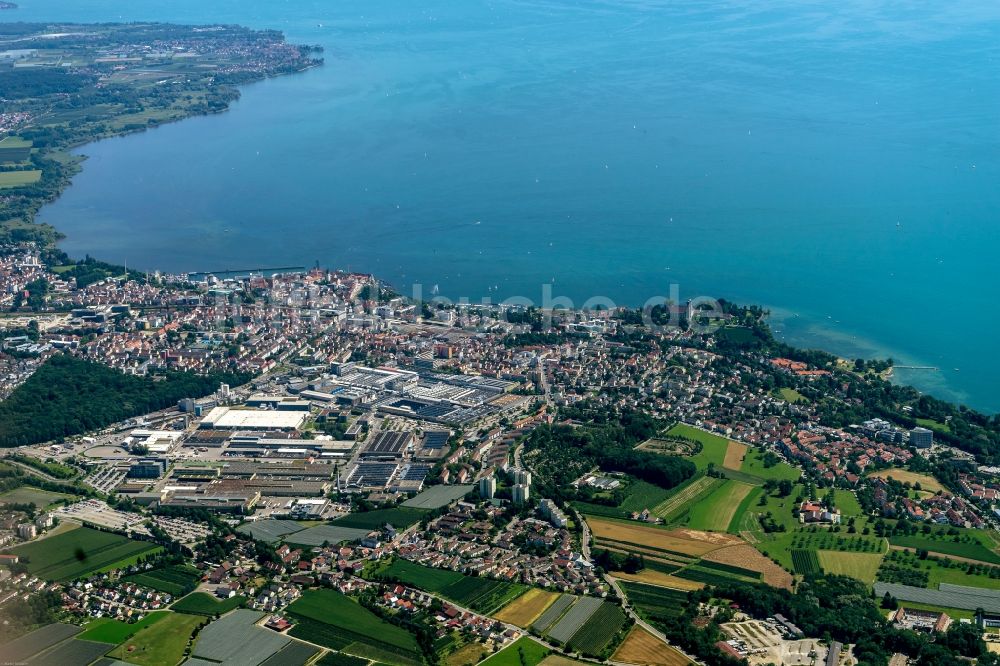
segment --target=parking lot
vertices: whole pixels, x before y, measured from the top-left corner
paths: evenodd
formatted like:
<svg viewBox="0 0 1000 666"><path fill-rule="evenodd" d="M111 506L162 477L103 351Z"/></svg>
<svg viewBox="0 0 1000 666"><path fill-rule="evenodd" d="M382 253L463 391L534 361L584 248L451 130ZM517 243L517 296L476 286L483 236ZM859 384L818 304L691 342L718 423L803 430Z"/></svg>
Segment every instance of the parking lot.
<svg viewBox="0 0 1000 666"><path fill-rule="evenodd" d="M771 663L786 666L817 666L825 663L828 649L815 639L790 639L785 637L775 622L750 620L723 624L721 628L732 640L732 646L745 655L751 665L761 665Z"/></svg>

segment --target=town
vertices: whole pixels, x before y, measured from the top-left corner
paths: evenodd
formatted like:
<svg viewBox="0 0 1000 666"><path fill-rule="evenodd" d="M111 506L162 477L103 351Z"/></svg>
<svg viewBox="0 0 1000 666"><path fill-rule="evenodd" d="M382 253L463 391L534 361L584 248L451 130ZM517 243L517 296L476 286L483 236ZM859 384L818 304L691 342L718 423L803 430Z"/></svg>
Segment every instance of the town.
<svg viewBox="0 0 1000 666"><path fill-rule="evenodd" d="M57 263L29 242L7 247L0 261L2 322L0 584L6 660L89 664L105 657L118 663L395 664L805 664L944 663L960 654L989 664L989 649L1000 649L1000 557L997 450L966 445L993 432L981 420L884 381L876 364L793 350L768 341L763 311L726 304L705 327L705 313L688 303L645 314L670 320L658 327L634 309L545 311L525 306L414 301L369 275L320 269L219 276L144 274L93 262Z"/></svg>

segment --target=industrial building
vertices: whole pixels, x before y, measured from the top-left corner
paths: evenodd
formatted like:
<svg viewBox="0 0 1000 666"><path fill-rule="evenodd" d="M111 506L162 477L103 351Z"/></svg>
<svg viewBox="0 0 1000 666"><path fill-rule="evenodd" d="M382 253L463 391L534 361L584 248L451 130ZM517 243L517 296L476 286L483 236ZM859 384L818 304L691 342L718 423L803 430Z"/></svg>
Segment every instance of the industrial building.
<svg viewBox="0 0 1000 666"><path fill-rule="evenodd" d="M271 410L237 409L226 407L215 407L201 421L200 428L212 430L228 430L287 431L298 430L306 422L309 412L293 410L287 411Z"/></svg>

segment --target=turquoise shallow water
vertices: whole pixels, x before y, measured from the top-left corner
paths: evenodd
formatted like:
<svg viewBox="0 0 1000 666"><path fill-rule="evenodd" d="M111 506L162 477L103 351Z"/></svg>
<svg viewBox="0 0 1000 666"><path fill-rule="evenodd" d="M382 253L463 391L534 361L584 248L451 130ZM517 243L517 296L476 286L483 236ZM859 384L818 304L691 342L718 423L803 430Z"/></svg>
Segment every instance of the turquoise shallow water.
<svg viewBox="0 0 1000 666"><path fill-rule="evenodd" d="M594 295L636 305L678 283L681 296L716 295L773 306L777 331L793 343L821 346L847 356L881 354L941 369L899 375L926 390L991 411L1000 410L999 361L992 344L1000 319L993 297L1000 237L1000 5L975 1L896 3L850 0L839 3L782 0L760 3L666 1L324 2L20 0L21 9L0 14L2 20L230 22L283 29L291 40L324 45L325 67L249 86L231 111L85 147L89 161L68 192L40 216L66 233L65 250L152 269L205 270L314 263L375 272L408 294L415 281L449 296L542 299L542 284L579 304Z"/></svg>

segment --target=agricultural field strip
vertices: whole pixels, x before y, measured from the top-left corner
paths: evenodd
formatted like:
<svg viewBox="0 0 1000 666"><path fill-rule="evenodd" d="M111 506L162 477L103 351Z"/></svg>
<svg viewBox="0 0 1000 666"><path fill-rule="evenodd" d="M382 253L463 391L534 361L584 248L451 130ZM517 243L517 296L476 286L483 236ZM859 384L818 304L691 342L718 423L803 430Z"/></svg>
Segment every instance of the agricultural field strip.
<svg viewBox="0 0 1000 666"><path fill-rule="evenodd" d="M544 634L565 612L573 603L575 599L574 595L564 594L552 603L532 625L532 629Z"/></svg>
<svg viewBox="0 0 1000 666"><path fill-rule="evenodd" d="M273 519L275 520L265 520L252 523L246 523L236 528L238 532L251 536L255 539L271 542L276 542L286 535L304 530L305 526L299 524L293 521Z"/></svg>
<svg viewBox="0 0 1000 666"><path fill-rule="evenodd" d="M979 588L973 588L942 583L937 590L916 587L899 584L876 582L874 588L877 597L883 597L886 592L901 601L908 601L936 606L969 610L975 610L982 607L987 613L1000 613L1000 593Z"/></svg>
<svg viewBox="0 0 1000 666"><path fill-rule="evenodd" d="M692 661L671 646L664 643L641 627L635 626L630 632L627 638L617 649L612 658L613 662L650 666L688 666Z"/></svg>
<svg viewBox="0 0 1000 666"><path fill-rule="evenodd" d="M645 556L649 556L665 564L675 565L679 567L688 565L698 561L698 558L683 555L650 547L640 546L627 542L622 542L608 539L598 538L594 540L595 546L627 553L641 553Z"/></svg>
<svg viewBox="0 0 1000 666"><path fill-rule="evenodd" d="M27 662L31 666L65 666L69 664L88 664L101 657L115 645L72 638L36 655Z"/></svg>
<svg viewBox="0 0 1000 666"><path fill-rule="evenodd" d="M80 633L82 629L77 626L59 623L55 623L46 626L19 637L12 641L2 646L2 659L8 663L19 663L55 645Z"/></svg>
<svg viewBox="0 0 1000 666"><path fill-rule="evenodd" d="M567 643L586 622L600 607L604 602L600 599L593 597L580 597L576 602L556 624L547 632L547 636L562 643Z"/></svg>
<svg viewBox="0 0 1000 666"><path fill-rule="evenodd" d="M737 540L733 540L729 543L716 543L677 536L675 532L658 527L646 526L621 520L614 520L602 518L589 518L588 523L595 538L611 540L654 548L667 552L695 558L727 545L733 545Z"/></svg>
<svg viewBox="0 0 1000 666"><path fill-rule="evenodd" d="M319 525L304 530L285 535L282 540L291 544L315 547L321 546L325 543L336 544L343 542L357 541L363 539L371 530L358 528L344 527L333 525Z"/></svg>
<svg viewBox="0 0 1000 666"><path fill-rule="evenodd" d="M199 635L193 651L194 656L230 666L255 666L288 645L291 639L255 624L264 617L264 613L242 609L228 614L204 627Z"/></svg>
<svg viewBox="0 0 1000 666"><path fill-rule="evenodd" d="M599 654L618 633L627 622L627 618L619 606L605 602L598 609L569 640L569 644L575 649L590 654Z"/></svg>
<svg viewBox="0 0 1000 666"><path fill-rule="evenodd" d="M738 508L755 487L753 485L733 480L727 480L721 485L714 489L710 495L700 500L696 506L692 507L688 514L692 528L716 531L726 531L732 522Z"/></svg>
<svg viewBox="0 0 1000 666"><path fill-rule="evenodd" d="M426 509L437 509L447 505L456 500L460 499L473 490L474 486L470 485L458 485L452 486L441 485L434 486L403 502L402 506L411 508Z"/></svg>
<svg viewBox="0 0 1000 666"><path fill-rule="evenodd" d="M709 494L716 486L721 485L722 480L712 477L704 476L695 480L683 489L650 511L658 517L664 518L677 512L684 506L702 496Z"/></svg>
<svg viewBox="0 0 1000 666"><path fill-rule="evenodd" d="M310 661L320 650L301 641L291 640L288 644L262 662L260 666L302 666Z"/></svg>

